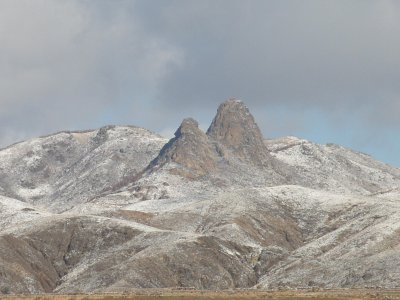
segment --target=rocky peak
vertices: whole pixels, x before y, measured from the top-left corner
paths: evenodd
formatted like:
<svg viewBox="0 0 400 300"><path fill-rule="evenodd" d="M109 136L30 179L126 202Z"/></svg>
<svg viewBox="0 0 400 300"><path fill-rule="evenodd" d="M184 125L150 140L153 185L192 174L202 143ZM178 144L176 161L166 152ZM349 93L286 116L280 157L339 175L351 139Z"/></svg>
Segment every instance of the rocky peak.
<svg viewBox="0 0 400 300"><path fill-rule="evenodd" d="M207 135L232 151L240 157L251 161L257 165L265 165L269 157L267 149L264 144L264 140L260 130L249 110L245 104L240 100L233 98L231 98L220 105L214 118L207 132Z"/></svg>
<svg viewBox="0 0 400 300"><path fill-rule="evenodd" d="M191 118L188 118L183 120L179 128L175 133L175 137L170 140L163 148L158 156L152 163L153 166L162 166L169 162L173 162L178 164L183 168L179 169L174 169L174 172L187 177L197 177L205 175L215 168L217 159L216 154L207 136L198 126L198 122Z"/></svg>
<svg viewBox="0 0 400 300"><path fill-rule="evenodd" d="M175 138L178 138L188 135L200 136L205 134L199 129L199 127L198 122L192 118L187 118L183 120L180 126L175 133Z"/></svg>

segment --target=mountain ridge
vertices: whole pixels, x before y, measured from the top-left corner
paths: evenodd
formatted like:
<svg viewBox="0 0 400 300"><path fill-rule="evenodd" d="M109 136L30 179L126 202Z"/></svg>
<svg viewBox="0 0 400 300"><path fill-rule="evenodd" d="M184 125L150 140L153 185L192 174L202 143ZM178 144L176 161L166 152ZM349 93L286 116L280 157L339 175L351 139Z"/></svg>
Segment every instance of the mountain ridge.
<svg viewBox="0 0 400 300"><path fill-rule="evenodd" d="M305 287L339 288L372 286L397 287L400 277L397 271L400 252L398 237L400 230L400 169L376 161L371 157L337 145L320 145L293 137L265 139L244 103L236 99L230 99L220 106L207 132L202 131L194 119L184 119L172 139L168 140L143 128L132 126L105 126L97 130L59 133L22 142L0 150L0 290L12 293L62 293L119 291L137 288L191 287L198 289Z"/></svg>

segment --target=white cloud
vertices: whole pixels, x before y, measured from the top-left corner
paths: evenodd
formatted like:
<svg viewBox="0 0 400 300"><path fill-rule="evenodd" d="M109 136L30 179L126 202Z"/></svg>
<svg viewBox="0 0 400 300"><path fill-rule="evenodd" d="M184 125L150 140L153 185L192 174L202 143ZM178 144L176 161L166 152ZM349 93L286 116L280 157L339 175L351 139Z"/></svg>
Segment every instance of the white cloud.
<svg viewBox="0 0 400 300"><path fill-rule="evenodd" d="M169 0L93 0L1 0L0 5L0 139L4 141L67 129L93 128L108 123L129 123L157 131L166 128L163 133L171 136L183 117L193 116L202 124L208 124L219 102L231 96L242 98L256 114L267 136L285 132L319 126L318 119L312 120L302 117L308 111L317 111L320 119L329 120L331 131L337 135L326 139L341 142L343 124L360 129L356 132L366 140L373 138L371 132L399 130L400 98L400 2L393 0L370 1L360 0L319 1L253 0L245 3L241 0ZM277 122L269 113L282 115Z"/></svg>
<svg viewBox="0 0 400 300"><path fill-rule="evenodd" d="M98 1L24 0L2 0L0 4L0 123L6 118L10 121L10 116L21 117L17 123L40 128L49 131L62 127L66 128L82 124L82 120L95 120L102 112L117 106L126 99L128 93L147 94L149 90L155 89L161 79L169 74L170 70L183 64L183 52L161 37L147 32L136 22L134 2L118 1L114 6L107 2ZM132 96L132 102L146 101ZM32 111L32 115L27 118L21 115Z"/></svg>

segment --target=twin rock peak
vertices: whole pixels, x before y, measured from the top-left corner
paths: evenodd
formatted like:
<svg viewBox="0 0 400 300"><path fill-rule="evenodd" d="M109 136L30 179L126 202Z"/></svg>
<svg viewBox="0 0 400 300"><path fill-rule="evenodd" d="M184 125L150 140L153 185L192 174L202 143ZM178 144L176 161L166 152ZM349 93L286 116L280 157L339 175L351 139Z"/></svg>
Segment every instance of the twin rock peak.
<svg viewBox="0 0 400 300"><path fill-rule="evenodd" d="M175 137L170 140L163 148L156 159L152 163L152 167L161 167L167 163L175 163L181 167L173 170L178 174L191 177L197 177L205 175L216 169L220 163L235 159L261 167L269 165L270 157L266 148L263 137L259 128L246 105L242 101L235 99L229 99L220 105L214 118L206 133L203 132L198 126L198 122L191 118L184 119L175 133Z"/></svg>

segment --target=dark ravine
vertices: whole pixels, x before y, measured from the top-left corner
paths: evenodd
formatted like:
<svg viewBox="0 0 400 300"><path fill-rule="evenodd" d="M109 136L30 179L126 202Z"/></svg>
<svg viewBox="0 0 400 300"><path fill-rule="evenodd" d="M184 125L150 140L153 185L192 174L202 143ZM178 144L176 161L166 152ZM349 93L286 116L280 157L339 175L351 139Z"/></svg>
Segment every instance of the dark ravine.
<svg viewBox="0 0 400 300"><path fill-rule="evenodd" d="M198 289L305 287L317 286L327 288L378 286L393 288L398 286L400 262L400 170L375 160L369 156L334 144L320 145L294 137L265 139L246 105L238 99L231 99L221 104L207 132L202 131L195 120L190 118L183 120L172 139L168 140L147 130L131 126L106 126L97 130L59 133L22 142L0 150L0 293L79 293L121 291L139 288L191 287Z"/></svg>

